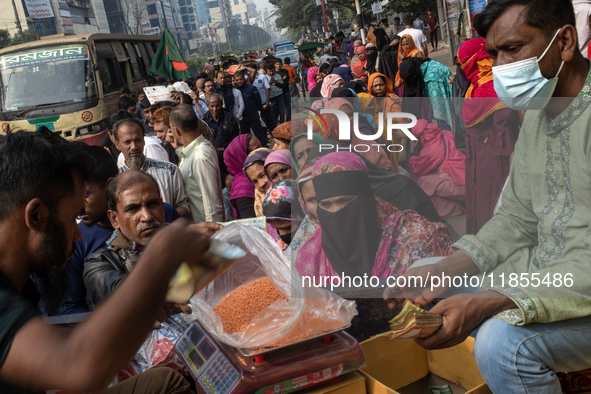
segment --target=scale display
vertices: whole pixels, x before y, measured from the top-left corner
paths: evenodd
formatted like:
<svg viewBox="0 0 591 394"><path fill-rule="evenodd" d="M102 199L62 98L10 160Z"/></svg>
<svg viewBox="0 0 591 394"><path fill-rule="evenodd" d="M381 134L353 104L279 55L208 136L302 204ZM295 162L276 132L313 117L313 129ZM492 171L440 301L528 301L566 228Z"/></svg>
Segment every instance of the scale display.
<svg viewBox="0 0 591 394"><path fill-rule="evenodd" d="M192 324L188 330L181 336L176 346L178 354L182 357L195 380L200 387L205 393L218 394L229 394L239 381L241 377L240 372L231 363L220 349L215 345L216 343L208 334L195 324Z"/></svg>

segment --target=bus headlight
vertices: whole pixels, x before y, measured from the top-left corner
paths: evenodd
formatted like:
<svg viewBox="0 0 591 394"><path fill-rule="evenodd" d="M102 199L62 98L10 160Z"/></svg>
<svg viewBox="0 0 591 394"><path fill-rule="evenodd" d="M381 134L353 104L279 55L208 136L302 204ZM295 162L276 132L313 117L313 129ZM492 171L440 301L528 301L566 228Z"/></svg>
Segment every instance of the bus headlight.
<svg viewBox="0 0 591 394"><path fill-rule="evenodd" d="M83 126L77 128L76 133L77 137L82 136L90 134L95 134L102 131L106 128L106 121L102 121L96 123Z"/></svg>

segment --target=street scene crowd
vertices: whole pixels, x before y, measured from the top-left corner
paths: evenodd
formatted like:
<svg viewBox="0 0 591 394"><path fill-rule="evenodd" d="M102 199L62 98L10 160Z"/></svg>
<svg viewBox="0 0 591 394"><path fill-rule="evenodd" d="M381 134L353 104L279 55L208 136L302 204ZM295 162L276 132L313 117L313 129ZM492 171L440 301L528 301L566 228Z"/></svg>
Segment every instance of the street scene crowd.
<svg viewBox="0 0 591 394"><path fill-rule="evenodd" d="M590 65L580 42L581 30L590 31L591 17L582 25L570 0L490 0L485 10L473 19L478 37L467 40L455 51L452 69L428 56L438 49L439 18L429 11L425 20L408 15L391 25L384 19L364 36L357 32L335 32L318 53L304 59L301 70L287 57L237 67L233 73L219 70L179 82L151 76L148 86L184 86L172 91L170 100L151 102L144 92L121 88L116 111L109 114L106 135L99 147L65 140L42 127L38 132L13 132L0 139L0 393L21 393L60 389L78 392L127 393L189 393L196 389L181 372L167 367L151 368L125 380L113 381L150 333L175 315L191 313L190 306L165 301L169 280L182 262L203 266L209 239L229 221L266 217L267 232L298 274L310 278L371 275L378 278L439 275L538 275L540 279L573 276L572 286L485 283L476 288L394 286L375 299L360 301L354 336L359 342L387 330L395 309L407 299L443 317L443 325L430 337L415 340L426 349L448 348L475 336L474 355L480 372L493 393L562 393L557 374L591 369L590 235L591 211ZM42 317L89 313L93 314L68 332L44 324ZM389 140L385 125L409 123L405 113L417 117L410 136L397 128ZM340 125L343 115L352 127L348 139L342 139ZM462 232L450 224L460 216Z"/></svg>

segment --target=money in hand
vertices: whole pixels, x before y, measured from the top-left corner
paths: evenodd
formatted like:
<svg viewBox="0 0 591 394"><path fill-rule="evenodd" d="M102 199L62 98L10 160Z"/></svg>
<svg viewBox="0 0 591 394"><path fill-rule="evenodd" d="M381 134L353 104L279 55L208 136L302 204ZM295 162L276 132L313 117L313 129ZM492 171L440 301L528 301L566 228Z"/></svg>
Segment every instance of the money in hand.
<svg viewBox="0 0 591 394"><path fill-rule="evenodd" d="M404 305L400 313L390 321L391 333L390 339L401 338L425 338L430 336L437 331L443 322L443 316L426 311L407 300Z"/></svg>

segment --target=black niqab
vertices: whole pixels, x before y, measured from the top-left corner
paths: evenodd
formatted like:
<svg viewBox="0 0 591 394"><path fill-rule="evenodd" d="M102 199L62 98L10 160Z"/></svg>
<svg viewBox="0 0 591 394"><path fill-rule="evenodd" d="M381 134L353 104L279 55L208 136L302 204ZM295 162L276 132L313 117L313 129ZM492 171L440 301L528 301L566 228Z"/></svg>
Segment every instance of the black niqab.
<svg viewBox="0 0 591 394"><path fill-rule="evenodd" d="M335 271L340 275L356 276L371 275L377 253L382 236L382 231L379 225L376 208L375 196L369 184L367 172L363 171L339 171L319 175L313 178L314 187L318 201L328 198L349 195L354 195L358 197L337 212L329 212L318 206L317 213L322 231L322 238L321 242L324 253Z"/></svg>
<svg viewBox="0 0 591 394"><path fill-rule="evenodd" d="M365 67L368 72L370 75L376 72L376 68L378 52L376 47L366 47L366 54L367 60L366 65Z"/></svg>

